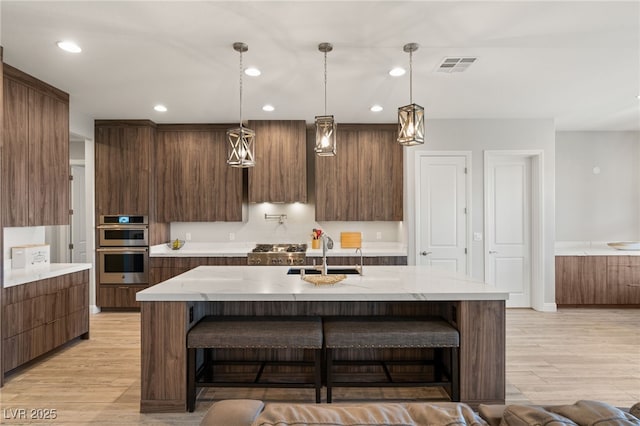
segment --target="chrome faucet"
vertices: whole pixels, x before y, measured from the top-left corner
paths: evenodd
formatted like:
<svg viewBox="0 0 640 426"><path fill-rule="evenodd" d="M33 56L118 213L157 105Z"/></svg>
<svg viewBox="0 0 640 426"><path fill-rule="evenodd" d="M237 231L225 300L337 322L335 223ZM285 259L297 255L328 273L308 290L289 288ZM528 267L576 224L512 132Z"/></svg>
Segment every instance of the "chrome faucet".
<svg viewBox="0 0 640 426"><path fill-rule="evenodd" d="M360 265L355 265L355 269L357 270L360 275L363 275L363 256L361 248L356 248L355 253L356 251L356 255L359 251L360 255Z"/></svg>
<svg viewBox="0 0 640 426"><path fill-rule="evenodd" d="M321 234L322 244L322 264L320 265L321 275L327 275L327 270L326 253L328 249L333 249L334 241L325 233Z"/></svg>

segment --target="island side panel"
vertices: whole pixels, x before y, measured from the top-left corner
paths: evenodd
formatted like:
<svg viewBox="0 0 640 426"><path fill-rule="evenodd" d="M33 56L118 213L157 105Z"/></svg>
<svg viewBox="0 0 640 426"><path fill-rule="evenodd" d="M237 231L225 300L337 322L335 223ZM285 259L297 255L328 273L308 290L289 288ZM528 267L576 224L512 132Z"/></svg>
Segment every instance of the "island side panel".
<svg viewBox="0 0 640 426"><path fill-rule="evenodd" d="M141 394L140 411L144 413L149 412L184 412L186 408L186 335L188 328L188 302L141 302Z"/></svg>
<svg viewBox="0 0 640 426"><path fill-rule="evenodd" d="M457 321L460 334L460 396L462 401L467 403L474 407L482 403L489 404L493 403L504 404L505 398L505 301L461 301L458 306Z"/></svg>

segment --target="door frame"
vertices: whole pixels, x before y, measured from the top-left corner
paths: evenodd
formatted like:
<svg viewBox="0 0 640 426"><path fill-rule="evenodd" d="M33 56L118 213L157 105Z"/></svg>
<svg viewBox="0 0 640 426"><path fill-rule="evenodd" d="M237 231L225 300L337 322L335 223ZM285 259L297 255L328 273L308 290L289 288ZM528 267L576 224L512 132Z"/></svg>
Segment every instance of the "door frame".
<svg viewBox="0 0 640 426"><path fill-rule="evenodd" d="M530 222L531 234L529 251L530 255L531 274L529 283L530 307L538 306L543 299L544 287L544 251L543 247L544 239L543 233L544 229L544 150L484 150L484 171L483 175L484 183L484 249L483 253L484 259L484 279L487 283L489 266L488 246L489 224L488 216L489 212L489 160L496 157L528 157L531 162L531 185Z"/></svg>
<svg viewBox="0 0 640 426"><path fill-rule="evenodd" d="M473 214L472 209L472 151L445 151L423 150L416 150L414 158L415 175L414 211L415 225L414 254L416 260L418 255L418 241L417 236L422 234L421 224L422 222L419 209L420 208L421 190L419 183L421 180L421 170L420 163L422 157L464 157L466 170L465 179L465 201L467 210L465 223L466 227L465 234L465 242L467 250L466 263L466 275L471 276L472 272L472 218Z"/></svg>

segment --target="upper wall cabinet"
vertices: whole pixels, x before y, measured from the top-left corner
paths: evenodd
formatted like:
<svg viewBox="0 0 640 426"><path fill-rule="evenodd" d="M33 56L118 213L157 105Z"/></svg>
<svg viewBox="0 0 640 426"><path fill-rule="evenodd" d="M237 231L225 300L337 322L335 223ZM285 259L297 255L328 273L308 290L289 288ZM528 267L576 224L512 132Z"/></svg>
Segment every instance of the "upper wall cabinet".
<svg viewBox="0 0 640 426"><path fill-rule="evenodd" d="M3 69L4 75L3 89L4 141L2 164L3 181L2 194L3 226L28 226L59 225L69 224L69 95L33 77L5 64Z"/></svg>
<svg viewBox="0 0 640 426"><path fill-rule="evenodd" d="M186 124L182 125L159 125L157 132L157 160L156 165L157 187L157 199L156 208L158 221L163 222L237 221L242 221L242 169L229 167L226 163L226 130L234 125L211 125Z"/></svg>
<svg viewBox="0 0 640 426"><path fill-rule="evenodd" d="M306 125L303 120L289 121L272 121L249 121L249 127L255 131L255 155L256 165L248 170L249 186L249 202L253 203L266 202L280 203L307 202L306 180L307 176L306 163Z"/></svg>
<svg viewBox="0 0 640 426"><path fill-rule="evenodd" d="M396 141L397 126L388 124L381 125L371 124L339 124L337 134L337 154L333 157L315 157L315 169L316 221L403 221L403 154L402 147Z"/></svg>
<svg viewBox="0 0 640 426"><path fill-rule="evenodd" d="M155 124L147 120L95 120L95 174L96 220L101 215L127 214L132 215L150 215L150 202L153 198L150 171L152 159L152 149L155 137Z"/></svg>

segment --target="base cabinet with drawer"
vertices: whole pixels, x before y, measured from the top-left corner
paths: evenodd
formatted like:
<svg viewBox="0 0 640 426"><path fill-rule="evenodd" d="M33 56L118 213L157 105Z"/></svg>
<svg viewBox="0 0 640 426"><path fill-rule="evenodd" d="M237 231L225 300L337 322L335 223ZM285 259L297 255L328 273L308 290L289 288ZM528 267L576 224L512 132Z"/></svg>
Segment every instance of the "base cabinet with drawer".
<svg viewBox="0 0 640 426"><path fill-rule="evenodd" d="M147 285L100 285L98 292L98 300L102 309L113 310L124 309L122 310L140 309L140 304L136 300L136 293L148 287Z"/></svg>
<svg viewBox="0 0 640 426"><path fill-rule="evenodd" d="M77 337L89 338L89 271L85 270L3 289L3 307L2 330L3 346L2 371L5 373L52 350Z"/></svg>
<svg viewBox="0 0 640 426"><path fill-rule="evenodd" d="M640 256L631 256L618 255L614 256L556 256L555 276L556 280L556 305L621 305L640 306Z"/></svg>
<svg viewBox="0 0 640 426"><path fill-rule="evenodd" d="M154 285L188 271L196 267L205 265L208 266L238 266L247 265L247 257L150 257L150 284Z"/></svg>

